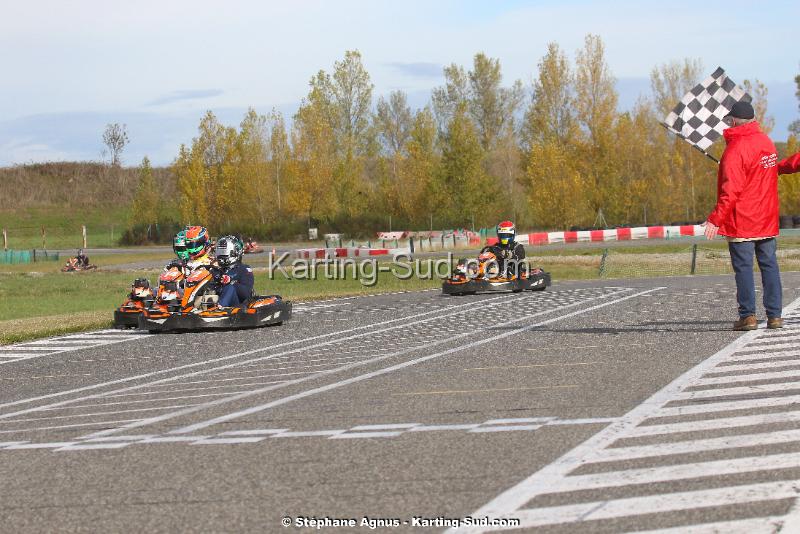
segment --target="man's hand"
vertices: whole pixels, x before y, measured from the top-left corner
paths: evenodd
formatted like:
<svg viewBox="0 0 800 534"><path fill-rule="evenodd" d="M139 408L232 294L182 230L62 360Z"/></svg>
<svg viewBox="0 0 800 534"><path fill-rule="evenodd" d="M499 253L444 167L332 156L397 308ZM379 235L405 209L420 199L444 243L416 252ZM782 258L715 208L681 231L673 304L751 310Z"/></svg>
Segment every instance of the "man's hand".
<svg viewBox="0 0 800 534"><path fill-rule="evenodd" d="M220 278L220 282L224 285L226 285L230 283L231 281L231 279L229 275L225 274Z"/></svg>
<svg viewBox="0 0 800 534"><path fill-rule="evenodd" d="M705 230L704 232L707 239L712 240L717 236L719 227L715 225L709 221L706 221L700 226L704 226Z"/></svg>

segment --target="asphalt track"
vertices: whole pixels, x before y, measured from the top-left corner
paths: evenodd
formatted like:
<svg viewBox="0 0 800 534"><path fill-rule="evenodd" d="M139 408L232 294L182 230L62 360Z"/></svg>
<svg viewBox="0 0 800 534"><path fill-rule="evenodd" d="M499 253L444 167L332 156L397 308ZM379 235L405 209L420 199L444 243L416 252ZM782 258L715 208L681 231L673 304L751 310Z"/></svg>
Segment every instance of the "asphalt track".
<svg viewBox="0 0 800 534"><path fill-rule="evenodd" d="M506 526L513 531L562 532L623 532L662 529L667 532L800 532L796 507L800 468L800 273L785 273L784 280L787 327L782 331L730 332L735 306L732 276L558 283L546 292L445 298L435 291L340 299L298 305L295 317L285 325L253 331L153 335L106 331L32 342L0 349L0 530L4 532L239 532L292 532L306 519L397 522L392 532L443 532L459 518L496 520L499 525L451 528L452 532L483 532ZM369 532L369 526L321 530Z"/></svg>

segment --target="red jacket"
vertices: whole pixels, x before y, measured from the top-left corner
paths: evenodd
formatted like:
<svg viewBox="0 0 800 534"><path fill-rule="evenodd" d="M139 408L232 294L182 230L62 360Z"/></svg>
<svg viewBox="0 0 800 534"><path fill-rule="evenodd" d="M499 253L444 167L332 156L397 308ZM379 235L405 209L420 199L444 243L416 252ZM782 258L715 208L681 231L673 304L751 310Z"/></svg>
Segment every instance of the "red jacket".
<svg viewBox="0 0 800 534"><path fill-rule="evenodd" d="M761 130L757 121L723 130L727 146L722 156L718 172L718 200L715 208L707 220L717 226L721 235L740 238L769 237L779 235L779 206L777 188L777 154L774 144Z"/></svg>
<svg viewBox="0 0 800 534"><path fill-rule="evenodd" d="M778 164L778 173L782 175L785 174L792 174L800 171L800 151L792 156L781 160Z"/></svg>

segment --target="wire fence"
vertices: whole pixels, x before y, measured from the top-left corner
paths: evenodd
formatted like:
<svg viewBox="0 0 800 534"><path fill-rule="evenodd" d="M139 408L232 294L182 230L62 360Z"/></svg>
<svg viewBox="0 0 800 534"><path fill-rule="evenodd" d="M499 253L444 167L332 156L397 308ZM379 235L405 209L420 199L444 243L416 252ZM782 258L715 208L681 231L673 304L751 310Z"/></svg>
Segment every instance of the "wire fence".
<svg viewBox="0 0 800 534"><path fill-rule="evenodd" d="M114 225L69 224L65 225L31 226L19 226L2 228L0 239L1 250L29 250L36 249L43 250L81 248L89 247L94 248L106 248L119 246L120 237L125 229L123 225Z"/></svg>
<svg viewBox="0 0 800 534"><path fill-rule="evenodd" d="M628 254L604 248L598 267L598 277L603 278L633 278L667 276L710 275L733 274L729 253L727 249L708 247L694 244L681 251L669 253L639 254ZM800 271L800 249L796 246L780 247L776 253L781 271ZM758 272L757 261L753 271Z"/></svg>

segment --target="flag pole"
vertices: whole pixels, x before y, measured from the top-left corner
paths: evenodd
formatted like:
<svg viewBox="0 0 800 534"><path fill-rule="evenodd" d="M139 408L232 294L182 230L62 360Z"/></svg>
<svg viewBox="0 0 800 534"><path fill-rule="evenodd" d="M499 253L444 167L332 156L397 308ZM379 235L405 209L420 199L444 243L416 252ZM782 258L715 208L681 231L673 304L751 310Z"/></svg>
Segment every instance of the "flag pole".
<svg viewBox="0 0 800 534"><path fill-rule="evenodd" d="M692 142L684 136L677 132L666 124L662 122L659 122L666 130L674 134L684 140L688 143L694 148L713 161L719 165L720 161L716 158L706 152L698 146Z"/></svg>

